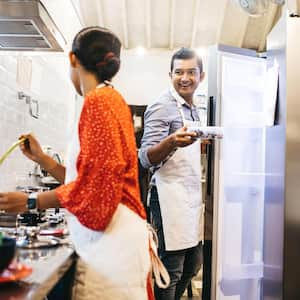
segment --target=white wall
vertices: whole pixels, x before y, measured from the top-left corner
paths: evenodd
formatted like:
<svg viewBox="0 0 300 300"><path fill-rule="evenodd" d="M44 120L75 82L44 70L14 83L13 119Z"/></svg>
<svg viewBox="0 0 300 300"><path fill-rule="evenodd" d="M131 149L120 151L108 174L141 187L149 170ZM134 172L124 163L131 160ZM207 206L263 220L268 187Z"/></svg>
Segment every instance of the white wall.
<svg viewBox="0 0 300 300"><path fill-rule="evenodd" d="M174 51L162 50L154 50L148 51L143 55L138 55L136 49L131 50L124 50L122 54L121 68L117 76L112 80L115 86L122 94L125 98L128 104L139 105L147 105L153 102L155 99L162 91L170 86L169 74L170 66L170 62ZM206 93L206 79L198 88L199 93ZM204 60L204 71L207 64Z"/></svg>
<svg viewBox="0 0 300 300"><path fill-rule="evenodd" d="M58 57L48 54L29 56L29 58L32 62L32 80L30 85L27 89L24 84L17 81L17 70L19 54L12 52L1 52L0 59L0 156L15 142L22 133L33 132L43 145L50 145L57 151L64 154L66 147L68 137L68 133L67 129L71 127L74 113L74 91L67 77L66 61L64 57ZM32 170L32 163L22 155L19 149L16 149L0 167L0 191L2 191L14 189L17 184L30 184L28 172ZM39 119L35 119L30 116L28 110L28 105L22 100L18 100L17 95L18 91L22 91L39 101L40 107L40 115ZM50 57L49 61L44 59Z"/></svg>

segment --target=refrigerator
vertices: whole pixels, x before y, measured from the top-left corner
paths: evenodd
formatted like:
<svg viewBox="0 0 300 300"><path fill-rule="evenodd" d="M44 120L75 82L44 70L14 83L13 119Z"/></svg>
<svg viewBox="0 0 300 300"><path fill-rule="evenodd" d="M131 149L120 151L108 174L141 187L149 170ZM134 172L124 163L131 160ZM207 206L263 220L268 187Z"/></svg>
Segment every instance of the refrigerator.
<svg viewBox="0 0 300 300"><path fill-rule="evenodd" d="M284 172L284 128L279 110L283 107L278 95L279 63L263 55L259 57L255 51L219 45L210 48L209 54L208 81L208 104L209 110L208 125L224 126L224 138L220 141L215 140L208 150L207 201L212 203L213 211L212 270L211 300L242 300L281 299L282 289L283 226ZM271 84L272 92L265 91L270 89Z"/></svg>

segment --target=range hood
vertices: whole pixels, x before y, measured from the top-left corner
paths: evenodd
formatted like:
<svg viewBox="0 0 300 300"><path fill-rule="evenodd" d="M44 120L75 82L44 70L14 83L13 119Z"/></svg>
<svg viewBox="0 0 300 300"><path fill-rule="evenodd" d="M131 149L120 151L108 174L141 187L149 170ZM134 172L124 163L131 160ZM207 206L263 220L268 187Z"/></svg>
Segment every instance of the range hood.
<svg viewBox="0 0 300 300"><path fill-rule="evenodd" d="M24 50L35 51L63 51L63 48L66 42L59 30L43 5L39 0L0 0L0 50L11 50L20 51Z"/></svg>

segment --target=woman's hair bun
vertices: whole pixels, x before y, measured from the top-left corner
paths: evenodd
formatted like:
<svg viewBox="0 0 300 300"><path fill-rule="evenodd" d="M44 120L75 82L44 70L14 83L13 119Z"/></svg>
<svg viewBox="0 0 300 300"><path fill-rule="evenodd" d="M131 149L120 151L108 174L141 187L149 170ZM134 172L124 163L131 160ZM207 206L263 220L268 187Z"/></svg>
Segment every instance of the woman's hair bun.
<svg viewBox="0 0 300 300"><path fill-rule="evenodd" d="M109 80L119 71L120 67L120 60L118 57L114 56L113 56L106 59L103 64L97 64L97 72L102 80Z"/></svg>

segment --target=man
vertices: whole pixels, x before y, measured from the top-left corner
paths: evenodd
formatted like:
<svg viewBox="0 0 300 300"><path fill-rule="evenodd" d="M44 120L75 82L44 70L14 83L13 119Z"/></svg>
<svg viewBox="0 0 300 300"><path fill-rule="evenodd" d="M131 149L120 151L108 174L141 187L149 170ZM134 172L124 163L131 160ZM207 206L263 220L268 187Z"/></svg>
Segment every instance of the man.
<svg viewBox="0 0 300 300"><path fill-rule="evenodd" d="M201 195L201 144L197 138L196 133L188 130L189 127L201 126L198 111L194 97L194 93L199 84L204 78L202 61L192 49L182 48L173 55L171 62L170 78L172 83L171 88L161 94L155 102L147 108L144 118L144 133L139 154L141 164L146 168L151 168L154 173L151 183L150 196L150 208L152 223L157 232L159 241L158 252L169 273L171 281L168 289L160 289L155 286L155 295L157 300L179 300L192 277L196 275L200 268L202 261L202 245L200 239L201 219L201 206L202 202Z"/></svg>

